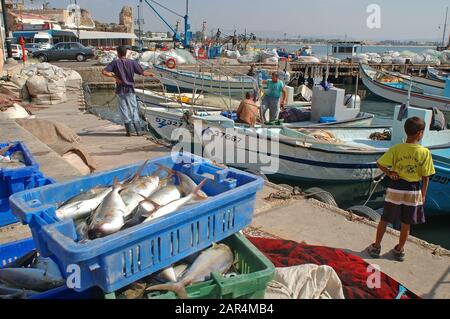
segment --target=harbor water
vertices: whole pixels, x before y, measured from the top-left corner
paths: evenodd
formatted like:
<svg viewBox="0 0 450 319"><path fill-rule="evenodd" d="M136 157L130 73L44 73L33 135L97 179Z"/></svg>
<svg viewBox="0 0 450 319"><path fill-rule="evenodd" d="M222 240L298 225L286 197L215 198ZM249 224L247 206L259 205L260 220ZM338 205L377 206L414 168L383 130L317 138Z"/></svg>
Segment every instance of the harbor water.
<svg viewBox="0 0 450 319"><path fill-rule="evenodd" d="M378 185L374 191L375 184L369 183L359 183L355 184L337 185L302 183L293 183L285 180L273 179L272 181L279 184L289 184L292 186L297 186L304 190L313 187L320 187L332 193L340 208L347 209L356 205L362 205L368 200L371 193L373 193L368 205L374 209L381 209L383 205L384 194L385 190L382 185ZM440 245L445 248L450 249L450 236L447 235L450 228L450 213L449 216L441 217L430 217L425 225L413 227L413 235L429 242ZM364 92L365 88L360 86L359 91L365 97L362 101L362 111L375 114L376 118L373 124L380 125L391 125L394 112L395 103L380 99L369 92ZM117 110L116 103L112 90L102 90L93 90L91 98L92 111L102 118L119 124L121 123L120 116ZM347 92L354 92L354 86L344 86ZM446 113L447 122L450 123L450 114Z"/></svg>

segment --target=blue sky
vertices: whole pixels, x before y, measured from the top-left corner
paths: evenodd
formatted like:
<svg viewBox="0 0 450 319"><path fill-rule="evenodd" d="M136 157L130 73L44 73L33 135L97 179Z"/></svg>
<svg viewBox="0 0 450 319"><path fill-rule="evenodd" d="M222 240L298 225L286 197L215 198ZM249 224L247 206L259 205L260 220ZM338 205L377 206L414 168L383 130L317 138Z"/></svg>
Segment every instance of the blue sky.
<svg viewBox="0 0 450 319"><path fill-rule="evenodd" d="M420 39L439 40L442 36L442 30L439 30L439 25L443 26L446 6L450 6L450 0L307 0L196 0L190 0L191 22L193 29L198 30L204 20L208 22L208 30L215 29L220 26L222 30L232 30L236 28L242 31L246 28L251 32L256 32L260 35L281 35L285 32L292 36L336 36L360 39ZM118 21L118 13L123 5L130 5L136 8L139 0L78 0L79 4L90 11L95 18L101 21L110 22ZM369 4L378 4L381 9L381 29L368 29L366 22L368 15L366 9ZM144 29L156 31L167 31L165 25L146 7L143 11L146 24ZM185 0L157 0L161 3L180 13L184 12ZM50 0L51 6L56 7L64 7L69 4L70 0ZM161 9L162 14L173 24L179 18Z"/></svg>

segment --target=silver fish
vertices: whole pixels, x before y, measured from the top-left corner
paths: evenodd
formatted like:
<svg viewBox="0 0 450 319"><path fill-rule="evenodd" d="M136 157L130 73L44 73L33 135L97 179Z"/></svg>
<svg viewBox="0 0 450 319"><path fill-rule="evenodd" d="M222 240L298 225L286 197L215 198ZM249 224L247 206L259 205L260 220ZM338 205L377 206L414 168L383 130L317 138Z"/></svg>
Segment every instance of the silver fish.
<svg viewBox="0 0 450 319"><path fill-rule="evenodd" d="M95 187L74 197L73 197L59 206L61 207L78 202L89 200L90 200L98 196L107 190L112 190L112 188L110 187Z"/></svg>
<svg viewBox="0 0 450 319"><path fill-rule="evenodd" d="M1 158L0 156L0 168L2 168L13 169L26 167L26 165L16 160L11 160L10 158L2 156Z"/></svg>
<svg viewBox="0 0 450 319"><path fill-rule="evenodd" d="M106 197L112 192L112 188L105 188L101 193L89 199L81 200L73 202L59 208L56 212L56 216L59 220L78 219L83 218L88 216L97 209ZM94 192L90 192L78 197L79 198L83 197L88 198L94 194Z"/></svg>
<svg viewBox="0 0 450 319"><path fill-rule="evenodd" d="M2 285L0 285L0 299L25 299L37 294L39 293L35 291L22 289L12 288Z"/></svg>
<svg viewBox="0 0 450 319"><path fill-rule="evenodd" d="M148 216L144 222L145 223L151 222L159 218L173 213L177 211L184 206L195 200L204 200L208 199L200 194L202 188L206 182L206 179L196 187L191 194L178 200L176 200L164 206L159 207L159 205L151 200L146 198L146 201L158 208Z"/></svg>
<svg viewBox="0 0 450 319"><path fill-rule="evenodd" d="M63 277L57 264L50 258L45 258L41 256L38 256L35 261L31 267L31 268L44 270L47 274L49 274L54 277L57 278Z"/></svg>
<svg viewBox="0 0 450 319"><path fill-rule="evenodd" d="M127 207L126 213L123 218L126 218L132 214L142 201L142 197L148 197L158 190L158 189L163 182L159 175L163 168L159 168L152 176L141 177L142 172L147 165L148 161L147 160L144 164L135 175L134 177L124 190L120 192L122 198Z"/></svg>
<svg viewBox="0 0 450 319"><path fill-rule="evenodd" d="M120 184L117 178L115 178L114 183L113 190L109 193L101 204L94 213L89 227L89 233L91 238L98 238L108 236L121 230L125 223L124 216L127 208L119 192L124 188L124 185Z"/></svg>
<svg viewBox="0 0 450 319"><path fill-rule="evenodd" d="M142 201L143 197L141 197L141 202L135 214L135 218L142 218L142 216L146 215L153 212L158 208L169 204L174 201L181 199L183 196L183 194L178 187L174 185L164 187L156 192L146 200Z"/></svg>
<svg viewBox="0 0 450 319"><path fill-rule="evenodd" d="M89 226L87 222L83 220L76 223L76 230L78 237L80 243L89 239Z"/></svg>
<svg viewBox="0 0 450 319"><path fill-rule="evenodd" d="M11 154L13 155L10 156L11 160L14 160L22 163L26 163L25 162L24 154L21 151L17 151Z"/></svg>
<svg viewBox="0 0 450 319"><path fill-rule="evenodd" d="M65 281L63 277L55 276L53 274L41 269L27 268L8 268L4 269L0 269L0 281L8 286L13 288L24 289L42 292L56 288L61 286L65 284Z"/></svg>
<svg viewBox="0 0 450 319"><path fill-rule="evenodd" d="M157 285L147 288L146 291L170 291L174 292L182 299L187 299L187 293L185 287L197 283L203 282L208 280L211 278L211 274L215 272L222 274L226 273L232 266L234 261L234 257L233 253L229 247L223 244L215 245L211 248L202 252L200 256L196 260L188 269L179 282L170 284Z"/></svg>
<svg viewBox="0 0 450 319"><path fill-rule="evenodd" d="M186 194L190 194L196 189L197 185L189 176L183 173L177 171L175 174L179 179L180 183L180 187L182 191ZM203 197L208 197L204 192L200 192L200 195Z"/></svg>

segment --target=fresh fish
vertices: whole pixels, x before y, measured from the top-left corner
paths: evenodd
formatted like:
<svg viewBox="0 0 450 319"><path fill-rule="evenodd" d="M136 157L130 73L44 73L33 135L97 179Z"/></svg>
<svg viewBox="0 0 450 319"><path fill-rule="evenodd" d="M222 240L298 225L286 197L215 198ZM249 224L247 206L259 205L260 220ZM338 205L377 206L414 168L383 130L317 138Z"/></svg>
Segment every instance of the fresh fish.
<svg viewBox="0 0 450 319"><path fill-rule="evenodd" d="M177 279L176 281L179 279L177 278L182 278L182 277L186 271L189 267L189 265L187 264L181 264L176 266L172 269L174 269L175 275Z"/></svg>
<svg viewBox="0 0 450 319"><path fill-rule="evenodd" d="M57 278L63 277L57 264L50 258L45 258L41 256L38 256L33 264L31 268L44 270L47 274L49 274L54 277Z"/></svg>
<svg viewBox="0 0 450 319"><path fill-rule="evenodd" d="M197 283L203 282L208 280L211 278L211 274L215 272L222 274L226 273L232 266L234 261L234 257L233 253L229 247L223 244L215 245L211 248L201 253L201 254L186 272L178 283L158 285L147 288L146 291L170 291L174 292L182 299L187 299L187 293L185 287Z"/></svg>
<svg viewBox="0 0 450 319"><path fill-rule="evenodd" d="M118 179L115 177L113 189L106 197L94 213L89 227L89 234L91 238L98 238L107 236L120 231L124 224L124 217L126 210L126 206L120 194L120 192L125 186L119 183Z"/></svg>
<svg viewBox="0 0 450 319"><path fill-rule="evenodd" d="M112 192L112 188L106 188L100 193L94 197L88 199L76 201L61 207L56 211L56 216L59 220L64 221L62 220L77 219L84 218L88 216L97 209L107 196ZM94 192L90 192L92 193L81 195L87 198L94 195ZM98 191L96 189L95 193Z"/></svg>
<svg viewBox="0 0 450 319"><path fill-rule="evenodd" d="M10 156L11 160L14 160L22 163L26 163L25 162L24 154L21 151L17 151L11 154L13 155Z"/></svg>
<svg viewBox="0 0 450 319"><path fill-rule="evenodd" d="M89 226L87 222L83 220L76 223L76 230L78 237L80 243L89 239Z"/></svg>
<svg viewBox="0 0 450 319"><path fill-rule="evenodd" d="M177 186L171 185L163 188L154 193L153 195L148 198L149 201L146 200L142 201L144 197L141 197L141 202L139 205L132 218L127 221L126 226L128 228L133 227L142 223L143 219L146 220L144 216L149 214L155 211L159 207L167 205L173 201L181 199L184 196Z"/></svg>
<svg viewBox="0 0 450 319"><path fill-rule="evenodd" d="M151 176L141 177L142 172L148 164L147 160L143 165L138 171L128 185L120 194L123 200L127 207L126 213L123 218L126 218L132 214L142 201L142 197L148 197L157 191L163 181L161 180L159 174L166 169L161 167ZM172 172L168 168L167 171ZM167 178L171 179L171 175Z"/></svg>
<svg viewBox="0 0 450 319"><path fill-rule="evenodd" d="M200 194L202 188L206 182L206 179L196 187L191 194L183 198L174 201L164 206L159 207L158 203L153 202L149 199L145 200L158 208L154 212L150 213L144 222L145 223L151 222L156 219L173 213L177 211L184 206L195 200L204 200L208 199Z"/></svg>
<svg viewBox="0 0 450 319"><path fill-rule="evenodd" d="M147 285L145 282L136 282L127 287L127 288L123 293L122 291L121 295L124 299L131 300L141 299L144 296Z"/></svg>
<svg viewBox="0 0 450 319"><path fill-rule="evenodd" d="M107 190L112 190L112 188L110 187L95 187L97 188L93 188L86 192L84 192L78 195L63 203L59 208L61 208L70 204L83 201L90 200L100 195L106 191Z"/></svg>
<svg viewBox="0 0 450 319"><path fill-rule="evenodd" d="M10 287L14 288L31 290L41 292L53 289L61 286L65 284L65 281L63 277L55 276L53 274L41 269L27 268L7 268L5 269L0 269L0 282L5 284Z"/></svg>
<svg viewBox="0 0 450 319"><path fill-rule="evenodd" d="M36 248L25 255L15 260L4 267L5 268L17 268L26 267L30 266L38 255Z"/></svg>
<svg viewBox="0 0 450 319"><path fill-rule="evenodd" d="M181 191L185 193L186 194L190 194L196 189L197 185L189 176L183 173L177 171L175 174L179 178ZM200 192L200 194L201 196L206 198L208 197L204 192Z"/></svg>
<svg viewBox="0 0 450 319"><path fill-rule="evenodd" d="M9 159L8 157L0 157L0 168L2 168L13 169L26 167L26 165L18 161Z"/></svg>
<svg viewBox="0 0 450 319"><path fill-rule="evenodd" d="M38 294L39 293L35 291L22 289L12 288L2 285L0 285L0 300L3 299L25 299L34 295Z"/></svg>
<svg viewBox="0 0 450 319"><path fill-rule="evenodd" d="M158 273L156 276L157 277L161 279L165 282L175 282L177 281L177 277L173 267L168 267L170 268L167 268Z"/></svg>

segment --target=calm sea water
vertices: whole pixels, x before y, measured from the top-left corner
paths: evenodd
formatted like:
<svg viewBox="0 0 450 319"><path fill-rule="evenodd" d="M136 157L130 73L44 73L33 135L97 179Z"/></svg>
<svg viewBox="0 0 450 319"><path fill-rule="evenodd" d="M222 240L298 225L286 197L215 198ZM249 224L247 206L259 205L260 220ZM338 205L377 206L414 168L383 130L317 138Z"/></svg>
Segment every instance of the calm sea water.
<svg viewBox="0 0 450 319"><path fill-rule="evenodd" d="M367 200L374 187L373 183L361 183L342 185L338 185L302 183L295 184L289 183L293 186L298 186L305 190L310 187L320 187L332 193L340 207L344 209L350 208L351 206L364 204ZM450 215L445 217L435 217L428 220L427 224L413 228L413 235L432 243L438 244L450 250L450 237L448 233L450 229ZM360 85L359 90L365 97L362 102L362 111L375 114L377 116L374 124L385 125L391 125L394 112L395 103L381 100L369 92L362 92L367 89ZM102 117L116 123L121 123L120 116L117 111L116 103L111 90L97 90L92 93L92 105L95 105L95 113ZM370 202L369 206L375 209L380 209L383 205L384 194L385 190L382 186L378 186L374 193ZM345 86L346 92L354 92L355 86ZM285 184L290 182L289 181L273 179L273 182ZM450 114L446 114L448 123L450 123Z"/></svg>
<svg viewBox="0 0 450 319"><path fill-rule="evenodd" d="M415 53L421 53L426 50L431 49L436 49L435 47L421 46L414 47L408 46L364 46L358 49L358 53L382 53L388 51L399 51L397 52L409 51ZM287 45L277 44L270 44L270 42L267 46L264 44L258 44L252 45L256 48L270 49L279 48L284 48L289 52L293 52L301 49L304 46L301 44L291 44ZM331 47L324 45L311 45L312 49L314 55L319 57L328 55L326 54L331 52Z"/></svg>

